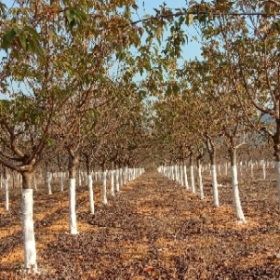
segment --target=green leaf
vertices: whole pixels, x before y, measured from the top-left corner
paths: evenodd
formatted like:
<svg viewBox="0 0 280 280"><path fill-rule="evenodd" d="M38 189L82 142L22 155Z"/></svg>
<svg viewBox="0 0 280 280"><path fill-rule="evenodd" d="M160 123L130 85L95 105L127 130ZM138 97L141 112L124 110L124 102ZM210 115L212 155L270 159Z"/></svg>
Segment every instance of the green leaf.
<svg viewBox="0 0 280 280"><path fill-rule="evenodd" d="M72 29L73 29L74 26L82 23L86 21L87 20L87 16L85 12L81 10L75 9L71 9L67 11L66 12L66 23L68 23L69 28Z"/></svg>
<svg viewBox="0 0 280 280"><path fill-rule="evenodd" d="M30 50L40 56L43 56L44 54L42 48L40 46L38 41L34 38L30 38L28 42L28 46Z"/></svg>
<svg viewBox="0 0 280 280"><path fill-rule="evenodd" d="M23 32L21 32L18 36L22 47L25 52L27 49L26 34Z"/></svg>
<svg viewBox="0 0 280 280"><path fill-rule="evenodd" d="M11 44L15 37L17 33L15 29L13 28L9 30L4 34L2 41L2 49L3 47L6 51L9 47L10 49Z"/></svg>

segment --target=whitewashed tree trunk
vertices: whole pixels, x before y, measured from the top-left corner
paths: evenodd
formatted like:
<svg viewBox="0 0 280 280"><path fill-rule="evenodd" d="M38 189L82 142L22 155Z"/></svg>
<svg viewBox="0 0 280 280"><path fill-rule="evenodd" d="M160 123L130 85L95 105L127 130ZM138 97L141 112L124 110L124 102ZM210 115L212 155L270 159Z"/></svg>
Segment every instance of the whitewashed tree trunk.
<svg viewBox="0 0 280 280"><path fill-rule="evenodd" d="M27 269L33 269L34 271L38 271L37 270L36 248L35 243L34 225L33 216L33 190L31 189L22 189L22 215L23 231L24 253L24 268Z"/></svg>
<svg viewBox="0 0 280 280"><path fill-rule="evenodd" d="M201 164L199 164L198 167L198 175L199 183L200 195L200 199L203 200L204 198L204 190L202 177L202 173Z"/></svg>
<svg viewBox="0 0 280 280"><path fill-rule="evenodd" d="M241 162L239 163L240 169L240 176L244 175L243 174L243 163Z"/></svg>
<svg viewBox="0 0 280 280"><path fill-rule="evenodd" d="M263 179L266 180L266 163L264 159L262 164L263 174Z"/></svg>
<svg viewBox="0 0 280 280"><path fill-rule="evenodd" d="M195 186L194 171L194 167L192 164L190 167L191 184L191 192L194 193L196 192Z"/></svg>
<svg viewBox="0 0 280 280"><path fill-rule="evenodd" d="M116 192L119 192L120 188L119 179L119 169L116 169L115 176L116 174Z"/></svg>
<svg viewBox="0 0 280 280"><path fill-rule="evenodd" d="M250 162L251 176L252 179L254 179L254 163L252 162Z"/></svg>
<svg viewBox="0 0 280 280"><path fill-rule="evenodd" d="M184 176L183 169L183 165L180 165L180 183L183 187L184 185Z"/></svg>
<svg viewBox="0 0 280 280"><path fill-rule="evenodd" d="M51 173L49 172L46 173L47 186L48 190L48 194L51 195L52 194L51 179Z"/></svg>
<svg viewBox="0 0 280 280"><path fill-rule="evenodd" d="M171 172L172 180L175 180L175 173L174 168L176 167L172 166L171 167Z"/></svg>
<svg viewBox="0 0 280 280"><path fill-rule="evenodd" d="M189 185L188 180L187 169L186 165L183 166L184 172L184 184L187 190L188 189L189 191Z"/></svg>
<svg viewBox="0 0 280 280"><path fill-rule="evenodd" d="M122 177L123 173L122 175L122 170L123 169L119 168L119 188L121 188L123 183L123 175Z"/></svg>
<svg viewBox="0 0 280 280"><path fill-rule="evenodd" d="M216 165L211 165L212 183L213 189L214 205L217 207L219 207L219 202L218 185L217 180Z"/></svg>
<svg viewBox="0 0 280 280"><path fill-rule="evenodd" d="M124 184L126 184L128 182L129 174L128 166L127 165L124 169Z"/></svg>
<svg viewBox="0 0 280 280"><path fill-rule="evenodd" d="M78 183L79 181L79 186L82 186L82 175L80 169L78 172L78 181L79 179Z"/></svg>
<svg viewBox="0 0 280 280"><path fill-rule="evenodd" d="M60 189L62 193L64 190L64 176L63 172L60 172Z"/></svg>
<svg viewBox="0 0 280 280"><path fill-rule="evenodd" d="M107 187L106 176L106 172L107 174L106 169L104 172L103 170L102 177L102 203L106 205L108 203L107 198Z"/></svg>
<svg viewBox="0 0 280 280"><path fill-rule="evenodd" d="M233 165L232 167L231 165L232 181L233 195L235 211L236 211L236 215L237 219L243 222L245 222L245 218L241 205L240 197L239 192L238 184L237 169L236 165Z"/></svg>
<svg viewBox="0 0 280 280"><path fill-rule="evenodd" d="M177 181L178 183L179 178L178 167L177 163L174 167L175 171L175 181Z"/></svg>
<svg viewBox="0 0 280 280"><path fill-rule="evenodd" d="M93 214L95 213L94 200L93 182L92 175L88 175L87 181L88 185L89 193L89 201L90 209L90 213Z"/></svg>
<svg viewBox="0 0 280 280"><path fill-rule="evenodd" d="M111 170L110 175L111 182L110 180L111 184L111 186L110 191L111 189L111 194L114 198L115 194L114 183L115 171L115 170Z"/></svg>
<svg viewBox="0 0 280 280"><path fill-rule="evenodd" d="M74 234L72 235L78 234L77 226L76 209L76 178L69 178L69 226L70 234Z"/></svg>

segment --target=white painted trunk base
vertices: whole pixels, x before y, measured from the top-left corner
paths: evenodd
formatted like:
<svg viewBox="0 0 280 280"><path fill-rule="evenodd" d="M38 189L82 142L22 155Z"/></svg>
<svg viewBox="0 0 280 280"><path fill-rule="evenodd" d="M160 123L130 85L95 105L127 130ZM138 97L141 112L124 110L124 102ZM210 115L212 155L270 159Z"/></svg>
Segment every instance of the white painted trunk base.
<svg viewBox="0 0 280 280"><path fill-rule="evenodd" d="M24 253L24 268L27 269L34 269L34 271L37 271L36 249L35 240L34 228L33 213L33 190L31 189L22 189L22 215L23 231Z"/></svg>
<svg viewBox="0 0 280 280"><path fill-rule="evenodd" d="M110 187L111 194L114 198L115 194L114 183L115 171L115 170L111 170L110 174L111 184L111 189Z"/></svg>
<svg viewBox="0 0 280 280"><path fill-rule="evenodd" d="M92 175L88 175L87 179L89 192L89 201L90 209L90 213L93 214L95 213L94 200L93 184Z"/></svg>
<svg viewBox="0 0 280 280"><path fill-rule="evenodd" d="M194 167L192 166L190 166L190 170L191 182L191 192L194 193L196 192L195 186L194 171Z"/></svg>
<svg viewBox="0 0 280 280"><path fill-rule="evenodd" d="M254 165L251 161L250 165L251 173L251 178L254 179Z"/></svg>
<svg viewBox="0 0 280 280"><path fill-rule="evenodd" d="M74 178L70 178L69 181L69 226L70 234L74 234L72 235L78 234L77 226L76 213L76 179Z"/></svg>
<svg viewBox="0 0 280 280"><path fill-rule="evenodd" d="M240 169L240 176L244 175L243 174L243 162L241 162L239 163Z"/></svg>
<svg viewBox="0 0 280 280"><path fill-rule="evenodd" d="M119 179L120 181L119 173L119 169L117 169L115 173L116 175L116 192L119 192L120 190L120 184Z"/></svg>
<svg viewBox="0 0 280 280"><path fill-rule="evenodd" d="M106 176L106 172L105 170L102 174L102 202L103 204L107 204L108 203L107 198L107 191Z"/></svg>
<svg viewBox="0 0 280 280"><path fill-rule="evenodd" d="M204 191L202 177L202 175L201 164L198 168L199 185L200 193L200 199L203 200L204 198Z"/></svg>
<svg viewBox="0 0 280 280"><path fill-rule="evenodd" d="M218 185L217 180L216 165L212 165L211 167L212 181L213 191L214 205L217 207L219 207L219 202Z"/></svg>
<svg viewBox="0 0 280 280"><path fill-rule="evenodd" d="M119 169L119 187L121 188L123 185L123 170L121 169Z"/></svg>
<svg viewBox="0 0 280 280"><path fill-rule="evenodd" d="M175 165L175 179L178 183L179 181L179 170L178 165Z"/></svg>
<svg viewBox="0 0 280 280"><path fill-rule="evenodd" d="M82 186L82 175L80 170L78 173L79 186Z"/></svg>
<svg viewBox="0 0 280 280"><path fill-rule="evenodd" d="M266 180L266 164L264 160L262 165L263 173L263 179Z"/></svg>
<svg viewBox="0 0 280 280"><path fill-rule="evenodd" d="M184 170L184 184L187 190L188 189L189 191L189 185L188 181L187 168L185 164L183 168Z"/></svg>
<svg viewBox="0 0 280 280"><path fill-rule="evenodd" d="M237 169L236 164L235 166L231 166L232 178L233 197L234 201L234 205L236 213L236 215L237 219L243 222L247 221L245 219L245 218L241 205L240 197L239 192L237 174Z"/></svg>
<svg viewBox="0 0 280 280"><path fill-rule="evenodd" d="M47 182L48 194L51 195L52 194L51 179L51 173L49 172L48 171L46 177Z"/></svg>
<svg viewBox="0 0 280 280"><path fill-rule="evenodd" d="M60 172L60 190L63 191L64 191L64 185L63 172Z"/></svg>

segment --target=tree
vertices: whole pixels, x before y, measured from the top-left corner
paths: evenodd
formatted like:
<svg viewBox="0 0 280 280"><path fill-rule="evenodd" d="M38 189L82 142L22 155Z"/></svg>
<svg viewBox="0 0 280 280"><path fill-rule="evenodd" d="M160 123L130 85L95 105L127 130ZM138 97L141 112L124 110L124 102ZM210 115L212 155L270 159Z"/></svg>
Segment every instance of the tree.
<svg viewBox="0 0 280 280"><path fill-rule="evenodd" d="M37 268L33 220L33 199L32 180L36 169L42 164L52 158L68 143L68 149L72 163L76 163L73 147L69 147L69 138L79 130L81 116L88 108L88 104L96 84L102 77L105 62L113 51L118 55L126 48L134 44L139 44L139 34L135 28L130 28L116 32L118 26L128 24L131 16L129 5L135 1L116 2L109 5L87 1L80 1L77 5L75 1L60 2L28 1L5 11L1 3L1 13L5 14L1 22L5 28L1 29L1 47L7 51L7 57L1 64L1 90L11 97L10 102L1 102L0 115L0 123L2 128L0 162L7 167L21 173L23 180L23 218L25 262L25 268ZM18 90L8 86L8 82L11 77ZM71 169L71 178L75 177L75 171Z"/></svg>

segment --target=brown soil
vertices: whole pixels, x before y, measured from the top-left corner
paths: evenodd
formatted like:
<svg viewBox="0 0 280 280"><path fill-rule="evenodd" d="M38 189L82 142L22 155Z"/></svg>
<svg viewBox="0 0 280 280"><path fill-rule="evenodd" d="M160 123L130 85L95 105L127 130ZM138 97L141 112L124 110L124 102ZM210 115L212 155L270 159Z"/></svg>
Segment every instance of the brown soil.
<svg viewBox="0 0 280 280"><path fill-rule="evenodd" d="M20 272L23 262L23 252L21 226L20 193L15 190L11 190L11 213L4 212L3 191L1 189L0 232L0 279L110 279L114 280L175 279L280 279L280 233L278 204L276 182L258 179L252 182L246 174L240 179L240 188L242 204L247 220L246 224L237 223L232 206L232 193L227 178L219 179L224 185L219 188L221 207L217 209L213 207L211 186L207 177L205 183L206 200L201 201L198 195L191 193L172 181L155 172L149 172L123 187L115 198L109 197L109 203L105 206L101 204L100 186L96 187L96 215L89 214L88 193L85 187L78 187L77 204L77 213L79 236L68 235L68 191L61 193L56 185L53 195L47 195L44 187L35 192L34 212L39 275L25 275Z"/></svg>

